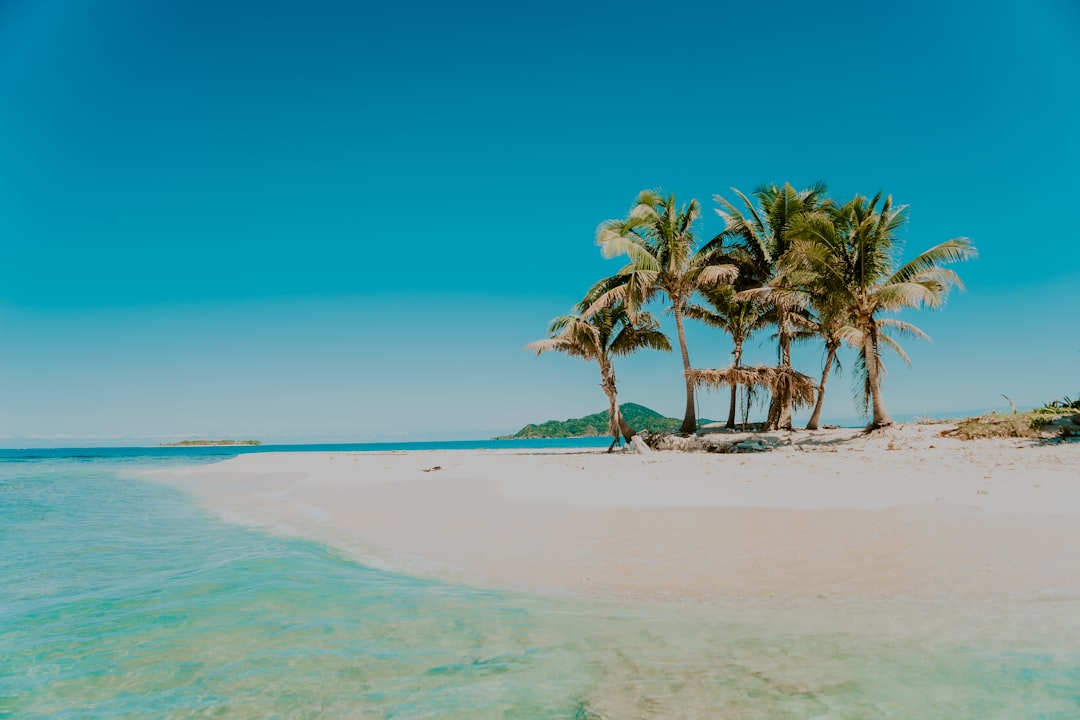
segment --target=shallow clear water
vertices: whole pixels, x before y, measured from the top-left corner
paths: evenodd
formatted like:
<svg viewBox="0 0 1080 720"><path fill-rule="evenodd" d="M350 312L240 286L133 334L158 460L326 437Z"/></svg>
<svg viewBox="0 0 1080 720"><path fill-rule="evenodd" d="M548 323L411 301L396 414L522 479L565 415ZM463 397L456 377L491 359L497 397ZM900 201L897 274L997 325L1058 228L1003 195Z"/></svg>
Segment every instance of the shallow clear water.
<svg viewBox="0 0 1080 720"><path fill-rule="evenodd" d="M227 524L205 513L179 490L125 478L121 470L176 460L117 456L106 458L0 458L0 718L342 717L391 718L1074 718L1080 715L1080 603L1070 599L982 603L733 603L715 606L630 605L526 596L456 587L366 568L323 546Z"/></svg>

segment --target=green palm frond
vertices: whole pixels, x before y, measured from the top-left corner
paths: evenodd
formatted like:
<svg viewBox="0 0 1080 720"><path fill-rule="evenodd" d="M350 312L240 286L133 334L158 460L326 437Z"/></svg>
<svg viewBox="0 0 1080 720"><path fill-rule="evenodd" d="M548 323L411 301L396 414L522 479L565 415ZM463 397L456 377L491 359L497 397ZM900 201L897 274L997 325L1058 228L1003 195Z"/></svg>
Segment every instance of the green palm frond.
<svg viewBox="0 0 1080 720"><path fill-rule="evenodd" d="M640 192L636 198L635 205L631 212L631 216L649 217L652 219L657 218L656 207L663 205L663 192L658 189L645 189Z"/></svg>
<svg viewBox="0 0 1080 720"><path fill-rule="evenodd" d="M739 291L736 296L739 300L746 301L754 301L762 303L771 303L773 294L776 290L769 286L763 286L759 287L754 287Z"/></svg>
<svg viewBox="0 0 1080 720"><path fill-rule="evenodd" d="M773 262L769 241L767 224L763 221L758 209L748 197L736 188L730 188L741 199L748 212L749 217L743 214L742 210L721 196L715 195L715 199L725 210L717 211L725 221L726 227L719 237L730 239L741 245L755 266L766 267Z"/></svg>
<svg viewBox="0 0 1080 720"><path fill-rule="evenodd" d="M919 279L928 272L939 273L949 273L938 276L946 289L953 285L962 289L962 285L956 274L938 267L943 264L969 260L977 257L977 251L969 239L960 237L948 240L922 253L904 265L889 278L888 284L907 282Z"/></svg>
<svg viewBox="0 0 1080 720"><path fill-rule="evenodd" d="M588 359L599 357L611 331L610 317L596 318L594 322L587 321L578 316L571 315L557 317L551 322L549 331L553 337L526 346L539 354L549 350L556 350Z"/></svg>
<svg viewBox="0 0 1080 720"><path fill-rule="evenodd" d="M623 277L626 290L625 301L631 313L635 313L652 298L659 291L663 289L661 282L663 275L659 270L648 270L635 268L624 268L619 274Z"/></svg>
<svg viewBox="0 0 1080 720"><path fill-rule="evenodd" d="M927 342L931 342L931 337L913 324L893 318L881 318L876 321L878 327L900 335Z"/></svg>
<svg viewBox="0 0 1080 720"><path fill-rule="evenodd" d="M618 303L623 305L627 313L632 316L636 315L640 309L658 290L657 283L658 271L642 270L631 262L614 275L598 281L589 291L586 296L577 306L582 315L588 317L611 305Z"/></svg>
<svg viewBox="0 0 1080 720"><path fill-rule="evenodd" d="M579 357L589 361L597 358L594 347L586 343L582 343L576 338L564 336L535 341L525 346L527 350L534 351L538 355L551 351L558 351L573 357Z"/></svg>
<svg viewBox="0 0 1080 720"><path fill-rule="evenodd" d="M737 342L744 340L751 334L767 326L772 320L771 309L766 305L754 300L743 300L729 287L726 291L720 290L702 294L703 299L710 305L711 309L695 304L688 305L686 315L727 332Z"/></svg>
<svg viewBox="0 0 1080 720"><path fill-rule="evenodd" d="M725 328L727 323L727 318L719 313L711 311L704 307L696 304L690 304L685 309L685 313L687 317L698 320L714 327L721 328Z"/></svg>
<svg viewBox="0 0 1080 720"><path fill-rule="evenodd" d="M643 313L638 319L638 325L624 324L618 334L611 343L610 350L614 355L628 355L640 349L651 349L663 351L671 351L671 345L666 335L659 330L659 325L649 313Z"/></svg>
<svg viewBox="0 0 1080 720"><path fill-rule="evenodd" d="M866 358L864 352L859 352L856 356L853 378L852 391L852 398L854 403L863 415L869 414L872 397L872 391L870 385L869 374L866 365ZM884 366L882 365L882 371L884 371Z"/></svg>
<svg viewBox="0 0 1080 720"><path fill-rule="evenodd" d="M589 304L595 304L597 299L588 297L578 303L579 313L561 316L552 320L549 327L551 337L528 344L525 348L540 354L551 351L559 351L568 355L606 363L608 354L620 355L629 353L640 348L670 350L670 345L666 337L659 329L659 324L650 313L640 312L633 316L628 312L625 303L617 302L595 308L594 312L588 314L580 309Z"/></svg>
<svg viewBox="0 0 1080 720"><path fill-rule="evenodd" d="M564 341L559 338L546 338L548 339L537 340L526 345L525 349L536 352L537 355L547 352L561 349Z"/></svg>
<svg viewBox="0 0 1080 720"><path fill-rule="evenodd" d="M880 332L877 337L880 344L890 349L895 353L909 366L911 366L911 362L909 357L904 350L894 338L884 332ZM884 373L884 366L882 365L882 369Z"/></svg>
<svg viewBox="0 0 1080 720"><path fill-rule="evenodd" d="M627 255L633 263L656 264L656 260L647 245L647 240L639 235L635 229L627 223L620 221L609 221L599 227L597 233L597 243L601 248L604 257L611 258L621 255Z"/></svg>
<svg viewBox="0 0 1080 720"><path fill-rule="evenodd" d="M659 292L665 294L673 305L683 306L698 288L728 282L738 275L738 269L719 253L699 251L694 233L694 225L700 215L700 204L694 199L680 206L673 194L664 194L657 190L640 191L628 218L603 222L597 232L597 243L603 248L605 256L627 255L629 262L617 275L620 279L609 282L606 291L612 291L617 284L624 288L599 299L625 302L632 315Z"/></svg>
<svg viewBox="0 0 1080 720"><path fill-rule="evenodd" d="M837 330L837 337L849 346L854 348L858 348L862 346L864 342L864 335L863 331L854 325L849 325L845 324Z"/></svg>
<svg viewBox="0 0 1080 720"><path fill-rule="evenodd" d="M617 275L601 279L591 287L586 296L574 307L583 319L588 319L607 308L620 304L625 304L628 288L625 276Z"/></svg>
<svg viewBox="0 0 1080 720"><path fill-rule="evenodd" d="M796 230L805 222L808 233L812 227L823 231L829 229L826 223L813 224L809 219L823 213L827 205L823 199L824 186L819 184L800 192L787 183L783 186L763 185L755 189L752 200L736 189L732 190L743 203L744 210L718 196L717 200L724 208L722 213L727 222L727 228L721 236L726 237L741 253L741 275L751 278L759 285L771 284L775 286L786 284L782 273L787 264L789 271L794 271L796 263L784 263L784 259L793 243L802 237Z"/></svg>
<svg viewBox="0 0 1080 720"><path fill-rule="evenodd" d="M576 316L570 315L565 315L563 316L558 316L550 321L548 329L549 334L554 336L561 332L569 323L576 319Z"/></svg>
<svg viewBox="0 0 1080 720"><path fill-rule="evenodd" d="M729 285L739 276L739 270L737 266L731 263L725 263L723 264L706 264L700 267L697 271L694 284L701 287L705 287L721 285Z"/></svg>
<svg viewBox="0 0 1080 720"><path fill-rule="evenodd" d="M907 282L888 285L872 290L873 308L884 311L896 311L904 308L937 307L943 302L944 296L941 286L934 282Z"/></svg>
<svg viewBox="0 0 1080 720"><path fill-rule="evenodd" d="M556 351L598 363L602 378L602 386L612 406L609 430L616 439L622 434L628 440L633 431L624 423L618 422L616 379L611 357L628 354L638 349L646 348L670 350L670 344L655 319L647 312L630 313L625 302L611 299L618 292L625 289L625 285L618 285L612 277L595 284L587 296L576 305L578 312L554 318L549 327L550 337L530 343L525 348L539 354ZM605 297L611 301L605 304L597 304Z"/></svg>

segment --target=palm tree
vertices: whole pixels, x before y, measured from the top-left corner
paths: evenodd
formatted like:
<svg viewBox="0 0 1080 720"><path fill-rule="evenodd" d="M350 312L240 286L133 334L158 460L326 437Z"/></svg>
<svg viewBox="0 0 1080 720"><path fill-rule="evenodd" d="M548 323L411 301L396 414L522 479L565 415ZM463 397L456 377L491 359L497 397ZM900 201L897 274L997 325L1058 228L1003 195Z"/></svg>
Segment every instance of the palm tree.
<svg viewBox="0 0 1080 720"><path fill-rule="evenodd" d="M825 183L818 183L799 192L789 184L759 186L753 193L754 201L736 189L732 188L745 207L741 209L717 194L714 199L722 206L716 212L725 220L725 229L704 248L706 252L715 251L730 243L728 253L739 258L743 274L753 288L744 292L743 297L756 296L771 305L778 331L778 372L785 377L793 372L791 364L791 344L796 332L795 314L805 296L786 284L781 272L783 258L791 245L790 229L802 217L829 207L831 203L825 196ZM766 429L790 428L793 397L789 384L782 377L771 402Z"/></svg>
<svg viewBox="0 0 1080 720"><path fill-rule="evenodd" d="M683 322L686 309L695 291L731 280L738 273L732 264L715 264L722 259L719 253L699 253L693 225L700 215L700 206L696 199L680 207L674 195L663 196L658 191L644 190L638 196L627 218L604 221L597 230L597 242L606 258L626 254L630 260L616 275L599 282L594 288L597 306L613 302L623 302L631 315L636 315L644 304L660 293L667 297L676 327L686 383L686 405L680 433L691 434L697 430L693 383L689 375L691 368Z"/></svg>
<svg viewBox="0 0 1080 720"><path fill-rule="evenodd" d="M743 344L752 334L770 324L773 319L769 307L756 298L740 298L735 287L728 285L721 285L715 287L701 290L700 294L709 307L693 304L687 306L686 315L722 330L731 337L733 344L731 369L736 370L742 367ZM736 425L738 383L732 383L730 387L730 403L726 427L733 430Z"/></svg>
<svg viewBox="0 0 1080 720"><path fill-rule="evenodd" d="M816 388L816 400L806 430L818 430L828 379L834 367L838 371L842 368L838 358L839 349L845 341L856 346L854 322L845 299L844 287L836 287L838 280L837 275L817 273L801 268L795 260L794 246L781 261L782 284L791 288L798 288L805 296L804 301L811 313L795 315L796 324L800 329L795 337L802 340L820 338L824 341L825 356L819 382ZM819 212L797 221L790 232L797 246L799 234L816 222L824 223L826 228L832 217L826 212Z"/></svg>
<svg viewBox="0 0 1080 720"><path fill-rule="evenodd" d="M920 307L936 308L942 306L952 286L963 287L957 274L941 265L976 257L976 250L967 238L954 238L929 249L897 269L892 269L901 244L896 234L907 220L906 206L894 207L889 195L878 209L881 193L870 199L858 195L844 206L803 218L791 235L796 239L786 260L787 267L816 276L816 283L828 287L836 302L846 309L851 323L841 334L859 353L857 366L863 375L862 392L864 403L872 407L871 429L886 426L893 423L880 395L883 372L880 351L883 345L895 351L907 362L907 355L888 331L926 339L925 334L913 325L894 318L878 318L880 313Z"/></svg>
<svg viewBox="0 0 1080 720"><path fill-rule="evenodd" d="M554 318L549 327L551 337L531 343L525 347L540 354L553 350L599 363L602 379L602 387L609 400L609 431L613 437L612 449L622 436L628 442L635 433L622 416L617 401L616 379L612 361L613 356L626 355L643 348L671 351L671 345L656 321L649 313L641 312L631 317L624 303L617 302L589 311L596 297L588 296L575 307L575 313Z"/></svg>

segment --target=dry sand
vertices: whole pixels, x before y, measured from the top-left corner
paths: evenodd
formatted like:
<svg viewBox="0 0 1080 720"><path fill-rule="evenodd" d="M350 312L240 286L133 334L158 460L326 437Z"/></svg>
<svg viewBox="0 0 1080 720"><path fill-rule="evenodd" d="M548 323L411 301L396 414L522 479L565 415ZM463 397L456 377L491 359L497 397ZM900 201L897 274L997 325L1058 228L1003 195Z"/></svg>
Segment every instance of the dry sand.
<svg viewBox="0 0 1080 720"><path fill-rule="evenodd" d="M205 506L229 519L333 544L369 564L478 586L601 597L683 601L707 601L746 598L1055 598L1080 596L1080 443L1040 445L1024 440L963 441L939 437L943 425L905 425L864 436L852 429L781 434L787 445L769 452L735 455L665 452L643 455L594 451L443 451L380 453L250 453L221 463L158 474L160 478L194 492Z"/></svg>

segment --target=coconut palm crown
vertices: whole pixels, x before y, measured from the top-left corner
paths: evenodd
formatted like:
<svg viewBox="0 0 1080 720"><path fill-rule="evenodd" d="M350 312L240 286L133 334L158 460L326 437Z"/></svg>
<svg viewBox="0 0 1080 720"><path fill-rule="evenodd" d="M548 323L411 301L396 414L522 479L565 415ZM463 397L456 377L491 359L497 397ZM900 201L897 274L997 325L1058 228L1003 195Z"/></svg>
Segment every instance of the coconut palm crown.
<svg viewBox="0 0 1080 720"><path fill-rule="evenodd" d="M629 261L617 274L598 283L593 289L597 306L621 301L632 316L639 313L643 305L659 294L666 296L675 323L686 383L686 403L684 417L680 430L685 435L697 430L693 383L689 376L691 368L683 321L686 309L697 289L730 281L738 273L734 266L724 261L718 252L700 252L694 233L694 225L700 215L700 206L696 199L680 207L673 193L665 196L658 191L644 190L638 196L627 218L604 221L597 230L597 242L606 258L627 255Z"/></svg>
<svg viewBox="0 0 1080 720"><path fill-rule="evenodd" d="M648 312L628 313L625 303L614 302L589 311L597 298L588 296L576 306L574 313L554 318L549 327L549 338L531 343L525 347L540 354L549 351L556 351L598 363L602 379L601 385L609 401L609 430L613 438L612 449L621 437L628 442L635 433L622 416L618 404L615 372L612 360L613 356L627 355L643 348L671 351L671 345L654 318Z"/></svg>
<svg viewBox="0 0 1080 720"><path fill-rule="evenodd" d="M817 277L816 283L828 287L834 301L847 308L851 323L841 334L859 353L857 367L863 372L862 395L864 405L872 408L871 429L890 425L893 421L886 409L881 394L884 367L880 355L882 346L889 347L907 362L907 355L888 331L924 339L929 339L915 325L893 318L880 318L879 314L907 308L940 308L952 287L963 288L958 275L941 265L976 257L976 249L966 237L950 239L920 254L894 270L901 243L896 235L907 220L907 206L893 206L891 195L883 199L880 193L871 199L859 195L841 207L804 216L790 234L793 240L785 258L781 275L786 282L805 285L805 280L795 279L800 272Z"/></svg>
<svg viewBox="0 0 1080 720"><path fill-rule="evenodd" d="M782 187L774 184L759 186L752 194L753 200L735 188L731 189L742 202L742 208L718 195L714 198L720 206L716 211L725 222L725 229L704 248L706 252L715 251L725 246L728 255L738 258L743 280L750 287L743 296L755 296L772 306L777 327L778 353L778 369L783 376L792 373L791 345L797 331L795 315L805 302L806 295L793 289L781 275L781 262L793 242L789 232L800 218L820 211L830 206L824 183L817 183L804 190L797 190L786 182ZM766 428L791 428L791 414L794 397L788 390L789 384L780 383L771 403Z"/></svg>

